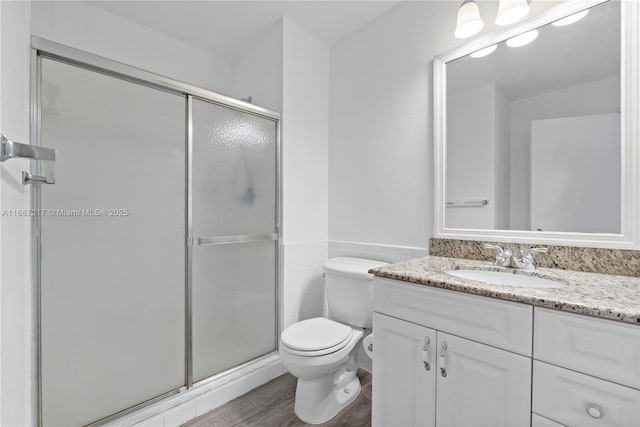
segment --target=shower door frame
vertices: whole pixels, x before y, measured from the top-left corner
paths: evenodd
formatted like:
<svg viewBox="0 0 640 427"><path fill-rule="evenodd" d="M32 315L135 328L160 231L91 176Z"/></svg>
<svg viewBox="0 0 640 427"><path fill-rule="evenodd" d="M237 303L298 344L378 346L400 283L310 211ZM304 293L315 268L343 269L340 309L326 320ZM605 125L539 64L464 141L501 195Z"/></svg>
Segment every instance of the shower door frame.
<svg viewBox="0 0 640 427"><path fill-rule="evenodd" d="M185 240L185 380L183 386L93 422L88 426L100 425L158 402L170 396L191 388L195 385L206 384L243 366L277 354L282 323L281 303L282 287L282 207L281 124L280 113L227 96L99 56L38 37L32 35L30 65L30 144L41 146L41 105L42 59L45 58L141 85L185 97ZM276 193L275 232L275 322L274 351L266 354L194 383L193 379L192 286L193 246L194 238L192 234L193 168L193 102L195 98L273 121L276 127L276 164L275 189ZM36 215L31 218L31 265L34 338L34 376L33 393L35 397L33 407L35 424L42 427L42 386L41 301L41 218ZM41 204L41 186L31 185L31 207L39 211ZM39 171L39 162L31 160L30 168L33 174ZM247 243L253 236L242 236Z"/></svg>

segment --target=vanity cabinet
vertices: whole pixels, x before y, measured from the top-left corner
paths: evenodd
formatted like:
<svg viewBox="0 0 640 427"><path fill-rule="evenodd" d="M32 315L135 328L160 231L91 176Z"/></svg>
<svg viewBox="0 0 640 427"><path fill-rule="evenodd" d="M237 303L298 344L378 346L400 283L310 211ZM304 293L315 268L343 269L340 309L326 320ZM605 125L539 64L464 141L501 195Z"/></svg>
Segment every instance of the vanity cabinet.
<svg viewBox="0 0 640 427"><path fill-rule="evenodd" d="M469 295L431 288L414 286L377 277L374 292L373 426L436 426L440 427L471 426L514 427L530 425L531 409L531 307Z"/></svg>
<svg viewBox="0 0 640 427"><path fill-rule="evenodd" d="M448 427L469 426L548 427L569 426L640 427L640 326L621 322L516 303L376 277L374 289L373 426L427 426Z"/></svg>

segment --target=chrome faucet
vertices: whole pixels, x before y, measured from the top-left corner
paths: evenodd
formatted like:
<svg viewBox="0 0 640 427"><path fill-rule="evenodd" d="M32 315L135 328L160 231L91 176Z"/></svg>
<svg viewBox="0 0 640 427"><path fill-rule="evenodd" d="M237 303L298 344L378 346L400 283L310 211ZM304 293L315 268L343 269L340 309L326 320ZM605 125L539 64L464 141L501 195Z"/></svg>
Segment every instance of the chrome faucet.
<svg viewBox="0 0 640 427"><path fill-rule="evenodd" d="M496 255L494 265L501 267L510 267L512 262L513 252L508 248L503 248L499 246L491 244L485 244L484 247L490 249L496 250Z"/></svg>
<svg viewBox="0 0 640 427"><path fill-rule="evenodd" d="M483 247L496 250L496 256L494 264L495 266L504 267L512 267L527 270L535 270L536 268L534 261L534 253L544 253L548 252L548 248L544 247L530 248L529 249L520 251L520 256L514 255L509 248L503 248L499 246L491 244L485 244Z"/></svg>
<svg viewBox="0 0 640 427"><path fill-rule="evenodd" d="M520 258L512 254L512 262L514 267L517 268L527 270L535 270L536 268L534 261L534 253L544 253L548 252L548 248L544 247L538 247L534 248L530 248L526 250L520 250Z"/></svg>

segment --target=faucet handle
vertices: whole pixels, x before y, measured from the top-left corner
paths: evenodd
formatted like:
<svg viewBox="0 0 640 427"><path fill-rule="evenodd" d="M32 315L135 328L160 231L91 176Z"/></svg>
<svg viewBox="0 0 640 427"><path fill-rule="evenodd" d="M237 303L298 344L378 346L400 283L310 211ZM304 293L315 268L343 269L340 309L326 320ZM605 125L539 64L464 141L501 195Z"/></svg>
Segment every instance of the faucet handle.
<svg viewBox="0 0 640 427"><path fill-rule="evenodd" d="M514 262L517 268L521 268L527 270L535 270L536 268L534 261L534 253L544 253L548 252L548 248L544 247L536 247L534 248L530 248L526 250L521 250L521 256L520 260L514 257Z"/></svg>
<svg viewBox="0 0 640 427"><path fill-rule="evenodd" d="M547 253L549 248L545 247L536 247L534 248L530 248L525 251L522 251L522 256L525 257L533 257L533 254L538 253Z"/></svg>
<svg viewBox="0 0 640 427"><path fill-rule="evenodd" d="M496 256L494 264L495 266L506 267L510 266L512 257L512 251L508 248L503 248L499 246L491 244L485 244L484 247L490 249L496 250Z"/></svg>

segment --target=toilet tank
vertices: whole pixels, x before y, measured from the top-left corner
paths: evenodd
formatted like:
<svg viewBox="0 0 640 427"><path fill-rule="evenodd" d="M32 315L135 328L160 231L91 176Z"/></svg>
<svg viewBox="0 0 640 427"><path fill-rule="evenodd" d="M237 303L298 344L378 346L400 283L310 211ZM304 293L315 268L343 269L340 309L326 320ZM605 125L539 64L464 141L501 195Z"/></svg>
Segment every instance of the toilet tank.
<svg viewBox="0 0 640 427"><path fill-rule="evenodd" d="M330 317L335 320L355 327L368 328L372 327L372 297L373 275L368 273L369 269L382 266L388 263L360 258L340 257L327 260L324 265L326 296Z"/></svg>

